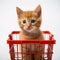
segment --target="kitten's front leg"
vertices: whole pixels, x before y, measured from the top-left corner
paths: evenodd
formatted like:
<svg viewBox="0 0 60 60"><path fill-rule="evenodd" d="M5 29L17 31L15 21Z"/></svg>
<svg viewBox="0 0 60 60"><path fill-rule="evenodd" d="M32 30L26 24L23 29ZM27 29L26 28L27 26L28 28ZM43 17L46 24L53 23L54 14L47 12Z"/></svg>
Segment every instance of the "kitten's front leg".
<svg viewBox="0 0 60 60"><path fill-rule="evenodd" d="M23 52L22 56L22 60L32 60L32 57L30 53L31 52L30 49L30 45L28 44L22 44L21 49L22 53Z"/></svg>

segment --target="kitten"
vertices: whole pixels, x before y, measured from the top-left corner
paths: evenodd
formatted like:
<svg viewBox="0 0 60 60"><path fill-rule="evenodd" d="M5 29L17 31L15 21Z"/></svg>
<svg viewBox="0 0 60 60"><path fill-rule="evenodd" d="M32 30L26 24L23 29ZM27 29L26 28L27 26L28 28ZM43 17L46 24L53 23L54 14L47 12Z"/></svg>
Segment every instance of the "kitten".
<svg viewBox="0 0 60 60"><path fill-rule="evenodd" d="M20 34L20 39L23 40L44 40L43 34L39 28L41 25L42 20L41 13L41 6L39 4L36 9L33 11L24 11L17 7L16 9L18 17L18 20L19 26L22 30ZM39 54L34 55L34 54L31 55L27 54L23 54L23 60L39 60L43 60L43 55ZM36 45L36 49L34 49L34 45L32 43L32 48L30 50L30 45L28 43L27 48L28 48L27 51L38 51L36 52L40 51L44 51L44 45ZM26 52L26 44L25 44L23 45L22 45L21 49L23 49L23 52ZM26 58L27 55L27 59ZM38 47L38 48L37 49L37 47Z"/></svg>

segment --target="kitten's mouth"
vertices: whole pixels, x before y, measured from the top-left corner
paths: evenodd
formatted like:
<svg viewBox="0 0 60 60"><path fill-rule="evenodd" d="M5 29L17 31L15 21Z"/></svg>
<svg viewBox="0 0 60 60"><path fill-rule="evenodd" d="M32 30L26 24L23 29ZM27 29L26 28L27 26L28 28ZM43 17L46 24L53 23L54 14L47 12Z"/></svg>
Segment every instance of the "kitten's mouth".
<svg viewBox="0 0 60 60"><path fill-rule="evenodd" d="M32 26L28 26L27 30L30 30L34 28Z"/></svg>
<svg viewBox="0 0 60 60"><path fill-rule="evenodd" d="M37 32L37 28L33 26L28 26L30 27L24 27L24 30L27 32L32 33L36 33Z"/></svg>

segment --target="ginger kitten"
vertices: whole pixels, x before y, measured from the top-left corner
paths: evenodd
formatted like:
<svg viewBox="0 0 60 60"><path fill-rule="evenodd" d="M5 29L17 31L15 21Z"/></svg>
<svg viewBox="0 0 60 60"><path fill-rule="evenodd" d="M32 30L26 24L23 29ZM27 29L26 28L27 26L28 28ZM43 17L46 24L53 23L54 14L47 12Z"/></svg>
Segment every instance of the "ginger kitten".
<svg viewBox="0 0 60 60"><path fill-rule="evenodd" d="M18 15L18 23L19 23L19 25L22 30L20 34L20 39L22 39L22 40L44 40L44 38L42 33L40 29L41 23L42 22L42 17L41 17L41 6L39 4L37 7L34 11L24 11L17 7L16 10L17 11L17 15ZM29 54L23 54L23 58L22 58L23 60L43 60L43 55L39 54L34 55L34 54L30 55ZM36 45L36 49L34 50L34 45L33 44L31 49L29 48L31 46L28 44L27 46L28 46L28 50L27 51L37 51L38 52L38 51L44 51L44 45ZM26 52L26 45L24 44L23 47L20 48L23 49L23 52ZM37 46L40 46L37 48ZM26 59L26 56L27 56L27 59ZM38 48L40 48L38 49Z"/></svg>

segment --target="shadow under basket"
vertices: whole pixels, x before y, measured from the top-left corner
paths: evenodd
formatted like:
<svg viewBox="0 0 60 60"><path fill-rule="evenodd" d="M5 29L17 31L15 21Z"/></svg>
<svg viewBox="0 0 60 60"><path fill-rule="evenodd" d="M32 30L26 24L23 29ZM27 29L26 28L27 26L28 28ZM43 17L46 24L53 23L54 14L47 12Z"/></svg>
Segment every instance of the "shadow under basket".
<svg viewBox="0 0 60 60"><path fill-rule="evenodd" d="M33 55L37 55L39 54L44 57L41 60L52 60L52 55L53 55L53 47L56 42L53 35L49 31L42 31L45 39L44 40L19 40L19 34L20 34L20 31L13 31L11 34L9 34L9 37L7 41L7 44L9 44L9 53L10 53L10 58L11 60L24 60L23 57L24 54L26 54L26 59L25 60L28 60L27 58L27 54L31 55L32 57ZM29 45L30 50L32 50L32 48L35 50L40 48L38 46L43 45L44 44L45 48L44 48L44 52L39 51L39 52L36 52L36 51L27 51L28 49L27 45ZM23 52L23 49L19 48L23 46L24 43L26 47L24 48L26 50L25 52ZM33 60L36 60L33 58ZM32 59L29 59L29 60L32 60ZM32 45L34 46L32 47ZM37 46L37 47L36 47ZM33 47L34 47L34 48ZM31 57L30 57L31 58Z"/></svg>

